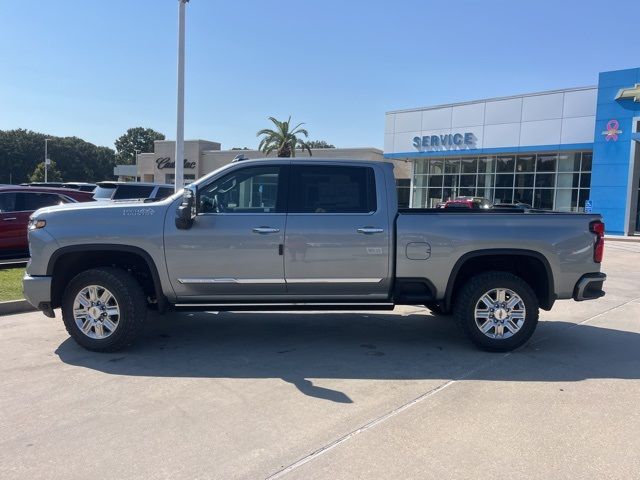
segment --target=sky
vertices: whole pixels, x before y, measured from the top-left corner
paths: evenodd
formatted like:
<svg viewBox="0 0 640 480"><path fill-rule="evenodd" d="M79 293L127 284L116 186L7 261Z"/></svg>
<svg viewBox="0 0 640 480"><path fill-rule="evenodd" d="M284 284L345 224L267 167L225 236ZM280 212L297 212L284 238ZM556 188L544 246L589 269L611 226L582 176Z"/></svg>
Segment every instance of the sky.
<svg viewBox="0 0 640 480"><path fill-rule="evenodd" d="M191 0L186 8L185 138L221 141L222 148L257 147L256 131L269 126L268 116L305 123L312 139L326 141L340 147L382 147L386 111L596 84L599 72L640 66L640 34L637 27L637 1L547 0L524 1L330 0L313 1L265 0ZM58 136L76 136L96 144L109 146L131 126L152 127L174 140L176 127L177 0L0 0L0 130L23 128Z"/></svg>

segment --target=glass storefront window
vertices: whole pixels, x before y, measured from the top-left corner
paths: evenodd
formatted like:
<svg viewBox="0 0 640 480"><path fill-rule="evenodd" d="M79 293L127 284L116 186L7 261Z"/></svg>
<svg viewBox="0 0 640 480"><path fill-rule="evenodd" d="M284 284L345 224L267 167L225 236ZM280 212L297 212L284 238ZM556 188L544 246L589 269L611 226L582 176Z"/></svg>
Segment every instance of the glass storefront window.
<svg viewBox="0 0 640 480"><path fill-rule="evenodd" d="M426 203L426 199L427 189L421 188L416 188L414 187L412 191L412 202L411 208L423 208Z"/></svg>
<svg viewBox="0 0 640 480"><path fill-rule="evenodd" d="M534 172L535 168L535 155L520 155L517 157L516 168L516 172L520 173L521 172Z"/></svg>
<svg viewBox="0 0 640 480"><path fill-rule="evenodd" d="M429 178L429 187L442 187L443 177L442 175L430 175Z"/></svg>
<svg viewBox="0 0 640 480"><path fill-rule="evenodd" d="M429 166L429 160L415 159L414 175L424 175L430 173L428 172Z"/></svg>
<svg viewBox="0 0 640 480"><path fill-rule="evenodd" d="M511 189L500 189L496 188L495 190L494 201L496 203L512 203L513 197L513 190Z"/></svg>
<svg viewBox="0 0 640 480"><path fill-rule="evenodd" d="M529 188L533 187L534 181L534 175L525 173L526 174L515 174L515 188Z"/></svg>
<svg viewBox="0 0 640 480"><path fill-rule="evenodd" d="M475 174L477 172L478 164L478 159L476 158L463 158L461 161L461 172L464 173L471 173Z"/></svg>
<svg viewBox="0 0 640 480"><path fill-rule="evenodd" d="M496 177L495 184L496 188L512 188L514 184L514 175L510 174L497 174Z"/></svg>
<svg viewBox="0 0 640 480"><path fill-rule="evenodd" d="M423 188L428 186L428 178L430 178L426 175L415 175L414 178L414 186L418 188Z"/></svg>
<svg viewBox="0 0 640 480"><path fill-rule="evenodd" d="M478 173L495 173L495 157L489 156L487 157L480 157L478 163Z"/></svg>
<svg viewBox="0 0 640 480"><path fill-rule="evenodd" d="M467 174L465 175L461 175L460 178L460 186L463 187L471 187L475 188L476 184L476 175Z"/></svg>
<svg viewBox="0 0 640 480"><path fill-rule="evenodd" d="M497 173L513 173L515 168L515 156L498 156L496 163L496 169Z"/></svg>
<svg viewBox="0 0 640 480"><path fill-rule="evenodd" d="M492 156L447 157L428 160L418 159L415 163L413 181L413 187L420 191L412 200L413 207L432 207L437 203L461 196L479 196L502 202L521 202L530 204L537 208L567 211L582 211L589 193L591 174L592 152L544 152L538 154L534 153Z"/></svg>
<svg viewBox="0 0 640 480"><path fill-rule="evenodd" d="M535 187L546 188L551 188L555 187L555 179L556 173L537 173L535 177Z"/></svg>
<svg viewBox="0 0 640 480"><path fill-rule="evenodd" d="M536 169L537 172L556 172L556 167L557 155L553 154L541 154L537 156Z"/></svg>
<svg viewBox="0 0 640 480"><path fill-rule="evenodd" d="M569 172L580 171L580 160L581 154L578 152L574 153L563 153L558 156L558 172Z"/></svg>
<svg viewBox="0 0 640 480"><path fill-rule="evenodd" d="M443 173L443 160L431 160L430 163L429 173L432 175L439 175Z"/></svg>
<svg viewBox="0 0 640 480"><path fill-rule="evenodd" d="M450 174L456 174L460 173L460 160L459 158L455 158L453 159L446 159L445 162L445 173Z"/></svg>
<svg viewBox="0 0 640 480"><path fill-rule="evenodd" d="M556 194L555 206L555 210L562 211L572 211L572 189L557 189Z"/></svg>
<svg viewBox="0 0 640 480"><path fill-rule="evenodd" d="M553 209L554 197L554 189L536 189L534 192L534 202L533 207L539 209L546 209L550 210Z"/></svg>
<svg viewBox="0 0 640 480"><path fill-rule="evenodd" d="M514 191L514 202L527 203L525 204L532 205L533 203L533 189L522 189L516 188Z"/></svg>

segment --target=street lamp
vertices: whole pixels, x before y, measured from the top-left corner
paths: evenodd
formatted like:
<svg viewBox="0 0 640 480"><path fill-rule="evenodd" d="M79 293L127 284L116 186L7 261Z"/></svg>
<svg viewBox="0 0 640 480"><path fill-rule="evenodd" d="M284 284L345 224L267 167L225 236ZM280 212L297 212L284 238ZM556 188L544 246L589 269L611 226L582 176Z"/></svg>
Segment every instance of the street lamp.
<svg viewBox="0 0 640 480"><path fill-rule="evenodd" d="M177 74L177 125L176 140L175 163L175 191L182 189L184 182L184 91L185 37L185 7L189 0L178 0L179 5L178 26L178 51Z"/></svg>
<svg viewBox="0 0 640 480"><path fill-rule="evenodd" d="M48 168L50 161L48 157L48 143L51 139L46 138L45 141L45 152L44 173L44 181L46 184L48 177Z"/></svg>

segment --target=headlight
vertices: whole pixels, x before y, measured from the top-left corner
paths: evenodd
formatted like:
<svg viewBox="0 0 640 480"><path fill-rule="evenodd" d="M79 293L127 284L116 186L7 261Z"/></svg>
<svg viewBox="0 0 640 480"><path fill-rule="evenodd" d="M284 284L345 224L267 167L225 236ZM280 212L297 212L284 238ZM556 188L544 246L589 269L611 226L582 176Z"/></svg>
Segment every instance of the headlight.
<svg viewBox="0 0 640 480"><path fill-rule="evenodd" d="M36 219L32 217L29 219L28 228L29 231L44 228L46 225L46 221L42 219Z"/></svg>

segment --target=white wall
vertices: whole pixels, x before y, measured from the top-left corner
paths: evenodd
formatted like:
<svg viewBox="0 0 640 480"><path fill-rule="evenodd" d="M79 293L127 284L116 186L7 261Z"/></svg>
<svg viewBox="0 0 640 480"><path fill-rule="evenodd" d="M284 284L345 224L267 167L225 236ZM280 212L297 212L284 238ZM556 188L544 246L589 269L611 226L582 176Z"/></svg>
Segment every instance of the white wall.
<svg viewBox="0 0 640 480"><path fill-rule="evenodd" d="M597 87L584 88L524 95L513 97L487 100L405 111L387 112L385 121L384 153L398 153L417 152L418 150L413 144L414 137L471 132L478 138L474 148L525 147L544 145L562 145L578 143L590 143L594 141L594 136ZM470 153L474 150L464 148Z"/></svg>

